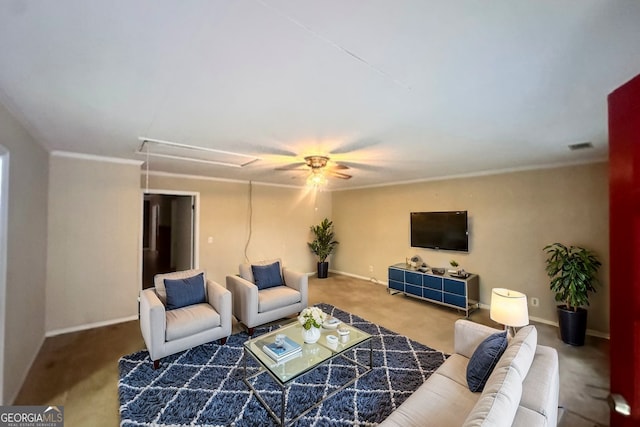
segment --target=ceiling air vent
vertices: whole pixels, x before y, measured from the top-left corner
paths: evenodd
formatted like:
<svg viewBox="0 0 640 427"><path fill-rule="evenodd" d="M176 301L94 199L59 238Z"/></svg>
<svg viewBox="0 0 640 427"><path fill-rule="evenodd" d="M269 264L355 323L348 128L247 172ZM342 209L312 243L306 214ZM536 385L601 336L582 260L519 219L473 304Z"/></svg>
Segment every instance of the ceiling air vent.
<svg viewBox="0 0 640 427"><path fill-rule="evenodd" d="M572 144L568 145L568 146L571 151L581 150L586 149L590 149L594 148L592 143L590 142L583 142L581 143Z"/></svg>

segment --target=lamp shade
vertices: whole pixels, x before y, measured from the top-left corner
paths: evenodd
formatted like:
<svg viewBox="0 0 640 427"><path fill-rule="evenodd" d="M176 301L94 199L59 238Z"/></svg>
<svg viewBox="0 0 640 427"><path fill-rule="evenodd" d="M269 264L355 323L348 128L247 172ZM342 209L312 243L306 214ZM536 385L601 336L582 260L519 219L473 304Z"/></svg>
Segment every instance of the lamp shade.
<svg viewBox="0 0 640 427"><path fill-rule="evenodd" d="M515 291L502 288L493 288L492 291L490 311L490 318L495 321L506 326L515 327L521 327L529 324L527 298L525 294Z"/></svg>

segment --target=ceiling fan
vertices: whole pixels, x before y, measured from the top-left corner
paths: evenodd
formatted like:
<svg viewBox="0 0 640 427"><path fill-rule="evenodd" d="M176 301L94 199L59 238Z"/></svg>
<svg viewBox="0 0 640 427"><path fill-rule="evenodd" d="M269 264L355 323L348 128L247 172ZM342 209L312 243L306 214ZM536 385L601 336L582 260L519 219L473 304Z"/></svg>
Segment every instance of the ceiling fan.
<svg viewBox="0 0 640 427"><path fill-rule="evenodd" d="M340 170L346 170L350 167L334 162L329 163L330 158L328 156L316 155L304 157L304 163L300 162L295 163L285 166L276 168L275 170L282 171L306 171L310 170L311 173L310 178L318 177L317 180L319 180L326 175L342 179L349 179L353 176L339 171Z"/></svg>

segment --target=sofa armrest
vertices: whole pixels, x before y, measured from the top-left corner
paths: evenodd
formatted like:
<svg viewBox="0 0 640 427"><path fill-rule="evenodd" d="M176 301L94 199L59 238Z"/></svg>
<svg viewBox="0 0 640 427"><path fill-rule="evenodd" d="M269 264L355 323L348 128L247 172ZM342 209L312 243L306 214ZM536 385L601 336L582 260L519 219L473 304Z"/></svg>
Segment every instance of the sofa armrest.
<svg viewBox="0 0 640 427"><path fill-rule="evenodd" d="M221 325L224 327L229 327L229 332L231 329L232 303L232 297L231 292L221 285L207 278L207 296L208 302L219 314L221 318Z"/></svg>
<svg viewBox="0 0 640 427"><path fill-rule="evenodd" d="M478 346L484 339L493 334L500 332L500 330L476 323L463 319L459 319L455 322L454 345L454 351L459 354L471 359L471 357Z"/></svg>
<svg viewBox="0 0 640 427"><path fill-rule="evenodd" d="M291 270L283 266L282 271L285 285L298 291L301 293L301 301L305 307L309 306L308 305L308 277L306 274Z"/></svg>
<svg viewBox="0 0 640 427"><path fill-rule="evenodd" d="M226 276L226 286L232 295L232 306L233 314L238 320L246 325L254 324L253 320L257 317L258 311L258 289L256 285L238 276Z"/></svg>
<svg viewBox="0 0 640 427"><path fill-rule="evenodd" d="M155 288L151 288L140 291L140 324L142 335L152 360L157 360L156 354L159 354L160 347L164 344L166 333L166 312L164 304L160 300L155 291Z"/></svg>

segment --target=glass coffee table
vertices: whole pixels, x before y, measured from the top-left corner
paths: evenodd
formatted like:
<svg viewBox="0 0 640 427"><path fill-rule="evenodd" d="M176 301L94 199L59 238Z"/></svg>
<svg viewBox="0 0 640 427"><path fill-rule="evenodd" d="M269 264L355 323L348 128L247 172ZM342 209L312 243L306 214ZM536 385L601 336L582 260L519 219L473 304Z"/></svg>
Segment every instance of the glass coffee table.
<svg viewBox="0 0 640 427"><path fill-rule="evenodd" d="M303 375L327 363L335 358L340 357L366 370L360 372L356 368L356 375L348 382L320 399L317 403L286 421L292 423L318 406L324 401L352 384L358 379L370 372L373 367L373 356L371 335L345 323L340 323L341 333L347 330L348 334L342 335L338 333L336 329L321 329L321 337L315 344L305 344L302 335L302 326L297 320L271 332L245 342L244 347L244 382L270 414L280 425L284 426L287 394L287 389L292 382ZM270 375L281 390L280 416L279 417L251 383L251 379L265 372ZM263 351L263 345L275 342L276 334L283 334L302 346L302 351L278 363ZM369 342L369 362L368 366L346 356L347 351ZM258 361L259 369L255 374L247 376L247 355ZM327 341L328 334L337 337L337 343L331 344Z"/></svg>

